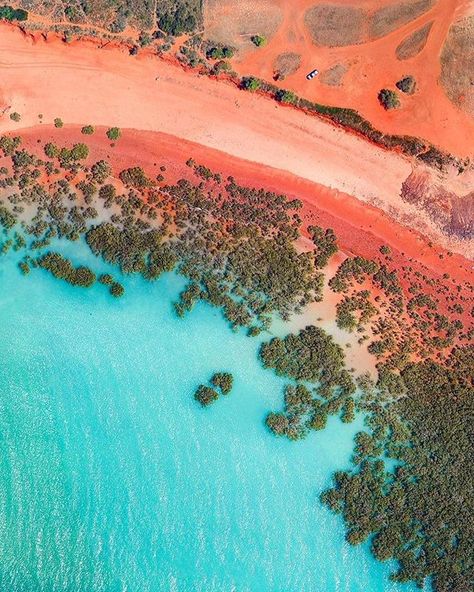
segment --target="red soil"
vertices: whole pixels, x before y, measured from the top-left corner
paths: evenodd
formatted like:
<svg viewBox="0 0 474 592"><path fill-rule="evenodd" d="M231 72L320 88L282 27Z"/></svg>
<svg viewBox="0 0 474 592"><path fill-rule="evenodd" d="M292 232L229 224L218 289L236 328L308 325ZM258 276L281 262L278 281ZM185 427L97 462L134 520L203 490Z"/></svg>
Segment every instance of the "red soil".
<svg viewBox="0 0 474 592"><path fill-rule="evenodd" d="M0 131L11 131L52 122L55 117L61 117L66 125L81 124L105 125L166 133L177 137L175 141L187 140L248 161L282 170L307 180L352 195L363 202L377 206L415 229L421 228L434 241L451 250L469 255L474 246L449 238L427 220L425 214L409 208L400 198L402 184L417 164L399 154L378 148L361 138L346 132L317 117L311 117L293 108L283 108L273 101L255 94L238 90L235 86L190 72L149 55L130 57L124 47L102 46L100 41L64 43L55 35L22 35L17 28L3 27L0 42L0 67L2 78L0 93L0 107L4 112L0 119ZM455 170L451 177L440 179L443 186L461 196L468 193L469 174L458 175ZM13 110L21 114L21 122L14 122L8 116Z"/></svg>
<svg viewBox="0 0 474 592"><path fill-rule="evenodd" d="M274 61L279 54L291 51L302 55L302 66L297 72L277 84L313 101L338 106L344 106L356 109L377 128L386 133L411 135L423 138L460 157L473 156L474 120L451 103L438 82L440 71L439 57L450 25L467 9L463 0L438 0L431 9L417 18L380 39L358 45L331 48L314 46L304 20L307 9L316 4L339 4L328 0L272 0L283 13L283 21L277 32L264 47L245 52L234 61L234 67L241 75L252 75L268 80L272 79ZM378 102L377 95L381 88L395 88L394 83L410 73L417 80L417 91L412 97L401 94L402 108L398 110L385 111ZM430 21L434 21L426 46L417 56L405 61L398 61L395 50L403 39ZM336 64L345 64L350 67L340 86L325 86L318 77L308 82L304 75L316 67L322 72ZM365 0L361 2L343 2L347 5L364 8L369 14L383 6L396 4L395 0Z"/></svg>

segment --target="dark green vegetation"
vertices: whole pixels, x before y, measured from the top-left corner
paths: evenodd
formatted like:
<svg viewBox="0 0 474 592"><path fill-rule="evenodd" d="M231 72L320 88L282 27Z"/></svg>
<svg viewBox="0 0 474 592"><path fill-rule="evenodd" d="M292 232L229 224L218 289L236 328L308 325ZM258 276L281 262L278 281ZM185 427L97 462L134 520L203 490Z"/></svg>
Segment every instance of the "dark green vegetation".
<svg viewBox="0 0 474 592"><path fill-rule="evenodd" d="M158 27L163 31L175 36L185 33L192 32L202 24L202 4L201 0L160 0L156 6Z"/></svg>
<svg viewBox="0 0 474 592"><path fill-rule="evenodd" d="M219 396L216 390L215 390L210 387L203 385L199 385L193 397L204 407L206 407L218 400Z"/></svg>
<svg viewBox="0 0 474 592"><path fill-rule="evenodd" d="M261 82L258 78L252 77L247 77L242 79L241 86L244 90L248 90L252 92L254 92L260 89L261 87Z"/></svg>
<svg viewBox="0 0 474 592"><path fill-rule="evenodd" d="M211 379L212 386L219 390L220 390L223 395L227 395L231 392L233 385L233 378L232 374L225 372L218 372L220 373L215 373Z"/></svg>
<svg viewBox="0 0 474 592"><path fill-rule="evenodd" d="M295 94L291 91L281 89L276 92L275 97L277 101L285 104L289 104L296 105L298 98Z"/></svg>
<svg viewBox="0 0 474 592"><path fill-rule="evenodd" d="M91 135L93 134L95 130L93 126L91 125L87 125L83 127L82 126L81 132L82 134L87 135Z"/></svg>
<svg viewBox="0 0 474 592"><path fill-rule="evenodd" d="M414 93L416 88L416 83L415 79L411 76L407 76L403 78L396 82L396 87L402 92L410 95Z"/></svg>
<svg viewBox="0 0 474 592"><path fill-rule="evenodd" d="M10 21L26 21L28 18L28 12L22 9L17 9L10 7L12 6L4 5L0 7L0 20L3 19Z"/></svg>
<svg viewBox="0 0 474 592"><path fill-rule="evenodd" d="M109 140L115 141L119 139L121 136L121 130L117 127L112 127L107 130L106 134Z"/></svg>
<svg viewBox="0 0 474 592"><path fill-rule="evenodd" d="M392 90L388 89L382 89L378 95L378 99L380 103L386 110L395 109L399 108L401 106L400 101L396 92Z"/></svg>
<svg viewBox="0 0 474 592"><path fill-rule="evenodd" d="M202 0L160 0L156 3L145 0L116 0L112 1L94 0L64 3L60 6L41 0L19 0L20 6L48 18L52 24L61 22L65 20L69 21L71 30L75 30L75 25L87 25L92 32L97 28L105 29L112 34L121 33L128 27L133 27L139 31L148 31L150 35L154 35L158 32L164 32L171 35L178 35L182 33L195 31L202 26Z"/></svg>
<svg viewBox="0 0 474 592"><path fill-rule="evenodd" d="M55 118L54 120L54 124L56 128L61 128L65 125L64 124L61 118Z"/></svg>
<svg viewBox="0 0 474 592"><path fill-rule="evenodd" d="M251 37L251 40L254 45L258 47L262 47L267 44L267 39L263 36L259 35L255 35Z"/></svg>
<svg viewBox="0 0 474 592"><path fill-rule="evenodd" d="M212 387L204 385L199 385L195 392L194 397L203 407L206 407L217 401L220 395L227 395L231 392L233 384L233 378L232 374L225 372L220 372L213 375L210 381Z"/></svg>
<svg viewBox="0 0 474 592"><path fill-rule="evenodd" d="M355 391L355 386L349 373L345 368L343 350L319 327L309 326L295 335L291 334L282 339L275 338L261 346L260 357L265 368L273 368L277 374L297 381L296 386L288 386L285 391L285 408L283 413L270 413L266 420L267 425L276 435L284 435L293 440L305 437L310 429L320 430L326 426L327 415L342 413L341 417L346 421L353 420L353 413L348 412L355 405L351 397ZM306 384L297 384L302 381Z"/></svg>
<svg viewBox="0 0 474 592"><path fill-rule="evenodd" d="M208 59L215 60L229 59L233 57L235 51L231 47L219 45L215 46L210 45L206 52L206 56Z"/></svg>
<svg viewBox="0 0 474 592"><path fill-rule="evenodd" d="M65 258L60 254L56 252L49 252L35 260L37 265L53 274L55 278L64 280L74 286L86 287L90 287L96 282L96 276L90 269L84 266L80 266L76 268L72 265L70 261Z"/></svg>
<svg viewBox="0 0 474 592"><path fill-rule="evenodd" d="M380 560L397 559L399 567L392 577L397 582L415 581L421 588L426 578L431 578L435 592L458 592L472 589L474 578L474 559L472 553L472 542L474 538L474 473L472 463L474 400L473 380L474 374L474 350L473 346L454 350L444 366L432 361L407 364L400 374L401 395L382 403L375 388L368 386L361 406L367 413L367 432L358 433L352 470L335 474L333 488L323 493L322 500L334 511L342 514L347 526L347 540L352 544L358 544L370 538L373 554ZM383 454L398 461L398 465L393 473L385 468Z"/></svg>
<svg viewBox="0 0 474 592"><path fill-rule="evenodd" d="M345 365L343 349L319 327L310 326L296 334L264 342L259 353L264 366L287 378L282 411L268 414L266 424L276 434L296 440L325 427L329 415L338 415L345 423L353 420L357 412L366 415L366 431L357 435L352 470L335 475L335 486L323 495L324 502L346 520L348 540L354 544L369 539L375 556L382 560L394 557L400 565L395 579L419 581L432 576L436 592L467 591L474 575L468 544L472 540L473 492L472 450L473 358L472 300L447 277L435 280L423 274L421 267L397 267L392 263L396 253L383 244L375 260L348 256L328 282L337 302L337 323L343 329L356 332L377 360L378 379L374 385L367 377L354 378ZM128 167L115 176L106 160L87 164L88 147L80 143L67 147L47 143L39 156L22 149L20 138L2 136L0 142L4 166L0 167L0 212L1 252L19 257L19 269L26 276L40 268L73 285L89 287L97 280L94 272L84 266L75 266L59 252L64 242L84 241L98 258L117 267L124 274L138 273L151 282L167 271L175 270L188 280L175 306L177 314L184 315L201 299L219 308L234 328L244 327L250 336L266 330L277 313L285 320L322 295L323 270L337 250L337 238L332 230L310 225L306 230L313 243L309 251L296 250L295 241L301 232L300 202L265 190L243 187L191 159L186 162L192 179L165 186L164 175L156 182L140 167ZM226 372L218 372L195 393L205 407L231 390L234 378ZM114 275L99 272L97 283L107 288L115 298L125 291ZM396 460L395 470L386 459Z"/></svg>

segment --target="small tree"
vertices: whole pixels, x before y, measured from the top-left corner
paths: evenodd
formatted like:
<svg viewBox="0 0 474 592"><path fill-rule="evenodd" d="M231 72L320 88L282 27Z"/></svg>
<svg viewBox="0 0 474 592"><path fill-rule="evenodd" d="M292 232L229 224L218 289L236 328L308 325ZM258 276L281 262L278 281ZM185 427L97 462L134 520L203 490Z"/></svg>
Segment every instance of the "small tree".
<svg viewBox="0 0 474 592"><path fill-rule="evenodd" d="M10 114L10 119L16 122L19 122L21 120L21 116L18 112L14 112Z"/></svg>
<svg viewBox="0 0 474 592"><path fill-rule="evenodd" d="M93 126L91 125L86 125L81 129L81 133L84 135L91 135L93 134L95 130Z"/></svg>
<svg viewBox="0 0 474 592"><path fill-rule="evenodd" d="M276 100L282 103L289 104L296 104L297 100L297 96L292 92L287 90L280 89L276 94L275 96Z"/></svg>
<svg viewBox="0 0 474 592"><path fill-rule="evenodd" d="M218 393L213 389L209 387L204 385L200 385L196 391L194 396L197 401L204 407L211 405L213 402L217 401L218 397Z"/></svg>
<svg viewBox="0 0 474 592"><path fill-rule="evenodd" d="M0 7L0 20L3 19L10 21L24 21L28 19L28 12L22 9L15 9L10 6L5 5Z"/></svg>
<svg viewBox="0 0 474 592"><path fill-rule="evenodd" d="M383 89L379 92L378 99L381 105L387 110L396 109L400 107L400 102L397 94L395 91L388 89Z"/></svg>
<svg viewBox="0 0 474 592"><path fill-rule="evenodd" d="M245 77L244 79L243 77L241 84L241 88L242 88L251 92L255 92L261 88L261 82L258 78L252 77Z"/></svg>
<svg viewBox="0 0 474 592"><path fill-rule="evenodd" d="M114 281L111 285L109 290L111 295L117 298L122 297L125 291L123 286L119 283Z"/></svg>
<svg viewBox="0 0 474 592"><path fill-rule="evenodd" d="M61 118L55 118L54 121L54 126L57 128L62 128L64 124Z"/></svg>
<svg viewBox="0 0 474 592"><path fill-rule="evenodd" d="M255 35L251 37L251 40L254 45L258 47L262 47L267 44L267 39L263 36L259 35Z"/></svg>
<svg viewBox="0 0 474 592"><path fill-rule="evenodd" d="M47 157L50 158L56 158L59 154L59 149L55 145L51 143L47 143L44 147L44 151Z"/></svg>
<svg viewBox="0 0 474 592"><path fill-rule="evenodd" d="M225 372L220 372L214 374L211 380L212 385L216 388L221 390L223 395L229 394L232 389L233 383L233 378L232 374Z"/></svg>
<svg viewBox="0 0 474 592"><path fill-rule="evenodd" d="M396 87L402 92L410 95L414 93L416 87L416 83L415 79L411 76L407 76L396 82Z"/></svg>
<svg viewBox="0 0 474 592"><path fill-rule="evenodd" d="M82 143L78 143L73 145L70 155L73 160L82 160L87 158L89 154L89 150L88 146Z"/></svg>
<svg viewBox="0 0 474 592"><path fill-rule="evenodd" d="M112 127L107 130L106 134L109 140L114 141L118 140L121 136L121 130L117 127Z"/></svg>

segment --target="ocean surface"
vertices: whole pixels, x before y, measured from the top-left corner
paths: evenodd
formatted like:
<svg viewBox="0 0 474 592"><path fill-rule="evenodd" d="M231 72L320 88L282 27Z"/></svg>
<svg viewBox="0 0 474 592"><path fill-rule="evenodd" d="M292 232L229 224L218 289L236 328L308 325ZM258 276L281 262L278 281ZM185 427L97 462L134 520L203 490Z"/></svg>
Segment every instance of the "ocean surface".
<svg viewBox="0 0 474 592"><path fill-rule="evenodd" d="M332 472L348 466L354 433L362 427L362 419L348 426L333 417L326 430L295 444L273 437L262 423L268 410L281 408L283 380L261 367L257 355L260 341L231 331L218 310L201 303L184 319L177 319L171 305L184 281L171 273L152 285L137 277L126 277L124 299L114 300L100 284L87 291L59 282L42 270L33 270L29 277L20 276L12 255L0 259L0 591L5 592L336 592L410 591L387 581L388 566L372 560L367 546L353 548L345 543L342 520L320 505L318 494L331 483ZM204 410L192 398L197 384L206 383L215 371L231 371L235 379L233 393ZM103 272L104 266L80 247L80 260Z"/></svg>

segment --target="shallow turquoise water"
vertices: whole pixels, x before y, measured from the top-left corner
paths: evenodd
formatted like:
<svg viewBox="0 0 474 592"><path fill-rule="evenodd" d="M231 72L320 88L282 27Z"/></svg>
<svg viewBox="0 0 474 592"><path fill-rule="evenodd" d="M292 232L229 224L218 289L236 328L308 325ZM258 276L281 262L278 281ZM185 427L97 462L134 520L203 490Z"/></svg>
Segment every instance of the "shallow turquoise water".
<svg viewBox="0 0 474 592"><path fill-rule="evenodd" d="M271 437L262 423L267 410L280 407L283 381L260 367L256 354L259 341L231 332L218 311L201 303L185 320L176 319L170 303L183 282L172 274L152 286L137 278L126 278L126 298L114 301L100 285L86 292L61 283L39 270L23 279L12 261L2 261L0 275L0 590L14 592L183 591L222 592L373 592L410 589L396 586L386 580L387 567L374 562L365 548L352 549L345 544L342 522L319 504L318 493L329 484L332 471L348 466L353 436L361 424L346 426L334 418L327 429L297 444ZM233 372L236 382L232 394L204 411L193 400L194 388L219 369Z"/></svg>

